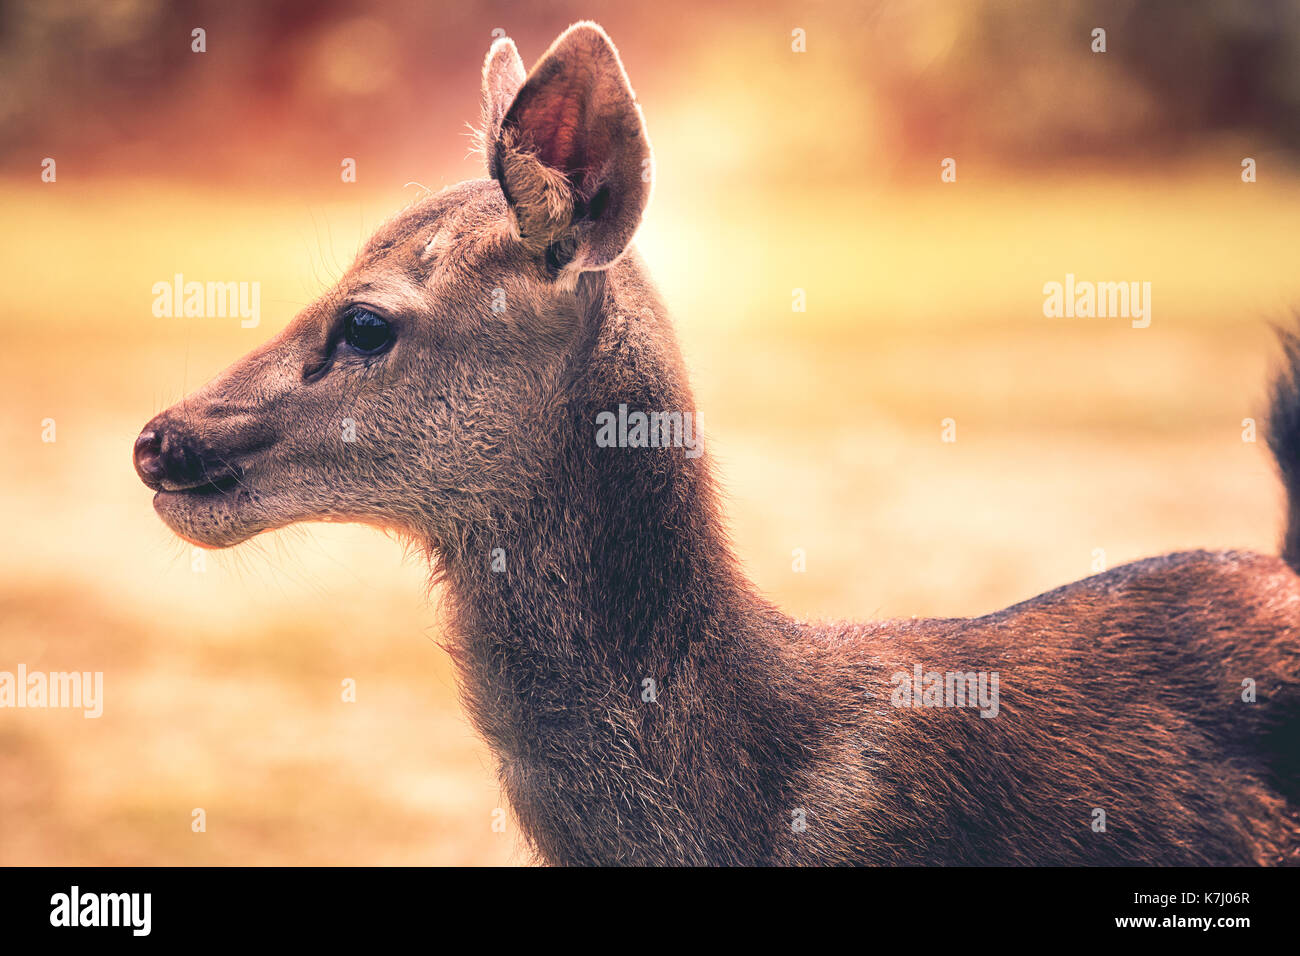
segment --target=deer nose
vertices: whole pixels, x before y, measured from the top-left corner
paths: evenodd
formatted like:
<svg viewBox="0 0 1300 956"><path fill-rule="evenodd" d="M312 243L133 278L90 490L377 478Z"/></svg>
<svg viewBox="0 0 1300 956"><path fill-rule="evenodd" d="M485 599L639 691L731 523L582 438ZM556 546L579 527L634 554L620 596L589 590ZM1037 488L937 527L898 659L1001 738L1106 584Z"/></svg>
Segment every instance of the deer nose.
<svg viewBox="0 0 1300 956"><path fill-rule="evenodd" d="M152 490L185 488L202 482L208 478L208 469L201 453L186 434L160 416L147 424L135 441L133 452L134 465L141 480Z"/></svg>
<svg viewBox="0 0 1300 956"><path fill-rule="evenodd" d="M136 471L143 482L152 488L159 488L165 472L162 462L161 445L161 437L158 431L147 426L137 438L134 445L133 458Z"/></svg>

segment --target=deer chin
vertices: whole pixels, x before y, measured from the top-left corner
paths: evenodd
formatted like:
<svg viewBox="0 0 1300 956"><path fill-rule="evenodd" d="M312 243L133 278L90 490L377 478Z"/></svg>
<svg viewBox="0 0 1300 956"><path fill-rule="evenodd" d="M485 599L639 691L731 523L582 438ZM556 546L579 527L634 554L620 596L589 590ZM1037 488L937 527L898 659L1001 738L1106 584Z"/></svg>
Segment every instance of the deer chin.
<svg viewBox="0 0 1300 956"><path fill-rule="evenodd" d="M231 547L275 526L275 522L265 513L259 493L242 484L217 483L181 490L161 490L156 493L153 502L155 511L167 526L182 539L197 546L213 549Z"/></svg>

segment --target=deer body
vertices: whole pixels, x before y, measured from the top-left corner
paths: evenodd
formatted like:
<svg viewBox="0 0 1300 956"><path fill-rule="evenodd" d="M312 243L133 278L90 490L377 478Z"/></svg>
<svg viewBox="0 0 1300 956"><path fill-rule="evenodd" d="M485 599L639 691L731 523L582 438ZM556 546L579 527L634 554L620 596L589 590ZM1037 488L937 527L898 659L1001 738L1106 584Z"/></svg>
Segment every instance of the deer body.
<svg viewBox="0 0 1300 956"><path fill-rule="evenodd" d="M459 185L411 206L373 237L339 285L271 342L147 426L136 445L136 465L165 521L190 541L222 547L301 519L366 521L395 529L425 546L444 585L465 704L499 760L503 788L539 858L557 864L1022 863L1276 863L1296 860L1300 724L1300 587L1293 561L1234 552L1174 554L1112 570L984 618L833 624L796 622L762 599L741 572L727 540L708 458L676 448L605 448L595 442L597 416L619 408L685 412L694 406L670 320L630 242L649 195L649 144L617 54L599 27L584 23L569 29L527 75L510 41L495 43L484 68L484 144L490 178ZM986 719L970 708L896 706L897 676L916 667L999 674L998 716ZM341 444L334 433L341 405L358 424L358 442ZM1283 423L1282 445L1300 448L1300 426ZM1295 389L1281 388L1278 407L1300 409ZM1241 699L1244 679L1259 689L1255 703Z"/></svg>
<svg viewBox="0 0 1300 956"><path fill-rule="evenodd" d="M642 408L692 408L673 334L635 256L611 268L590 296L592 339L574 360L582 375L554 461L554 489L469 544L463 555L444 554L465 697L479 729L502 760L502 785L543 859L562 864L801 863L1272 863L1295 859L1300 825L1270 784L1267 753L1297 740L1296 648L1300 643L1300 578L1280 559L1242 553L1187 552L1121 567L984 618L821 625L794 621L763 601L742 576L720 528L708 458L593 448L594 415L629 399ZM916 663L946 669L1001 672L1003 695L998 719L982 720L971 710L892 707L893 676ZM1264 708L1240 701L1242 675L1252 675L1291 701ZM505 572L493 571L484 556L507 540ZM1096 808L1107 811L1107 831L1092 830ZM655 701L644 700L644 680L654 680Z"/></svg>

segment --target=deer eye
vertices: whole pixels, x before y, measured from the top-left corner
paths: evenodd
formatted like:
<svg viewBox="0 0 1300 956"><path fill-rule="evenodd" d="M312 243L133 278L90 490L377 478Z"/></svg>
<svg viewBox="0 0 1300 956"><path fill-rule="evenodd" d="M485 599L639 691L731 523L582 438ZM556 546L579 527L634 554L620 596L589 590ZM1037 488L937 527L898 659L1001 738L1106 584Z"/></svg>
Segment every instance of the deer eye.
<svg viewBox="0 0 1300 956"><path fill-rule="evenodd" d="M394 331L388 322L369 310L359 308L352 310L344 319L344 341L352 348L364 354L376 354L389 346L394 339Z"/></svg>

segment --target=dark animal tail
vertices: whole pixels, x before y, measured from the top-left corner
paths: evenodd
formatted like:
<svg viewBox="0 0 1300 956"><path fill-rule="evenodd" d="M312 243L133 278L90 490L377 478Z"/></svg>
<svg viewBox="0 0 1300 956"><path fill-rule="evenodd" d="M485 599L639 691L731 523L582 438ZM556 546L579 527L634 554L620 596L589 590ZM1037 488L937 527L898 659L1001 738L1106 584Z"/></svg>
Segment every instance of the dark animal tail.
<svg viewBox="0 0 1300 956"><path fill-rule="evenodd" d="M1282 546L1282 558L1294 569L1300 572L1300 332L1279 328L1278 334L1284 355L1284 366L1273 382L1267 426L1267 440L1279 468L1287 496L1287 524Z"/></svg>

